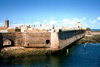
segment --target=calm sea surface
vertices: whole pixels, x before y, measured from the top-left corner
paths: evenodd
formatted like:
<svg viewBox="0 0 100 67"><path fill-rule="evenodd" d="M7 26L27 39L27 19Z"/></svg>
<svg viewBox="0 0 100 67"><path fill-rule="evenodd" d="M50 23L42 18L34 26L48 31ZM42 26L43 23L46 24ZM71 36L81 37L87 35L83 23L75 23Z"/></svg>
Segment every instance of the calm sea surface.
<svg viewBox="0 0 100 67"><path fill-rule="evenodd" d="M100 31L100 29L91 29L91 31Z"/></svg>
<svg viewBox="0 0 100 67"><path fill-rule="evenodd" d="M28 57L23 59L19 59L7 60L0 60L0 67L100 67L100 44L96 43L97 44L88 43L86 44L80 44L72 46L69 50L69 54L67 57L67 53L66 51L59 55L42 56L36 56L34 57L35 56L28 58Z"/></svg>

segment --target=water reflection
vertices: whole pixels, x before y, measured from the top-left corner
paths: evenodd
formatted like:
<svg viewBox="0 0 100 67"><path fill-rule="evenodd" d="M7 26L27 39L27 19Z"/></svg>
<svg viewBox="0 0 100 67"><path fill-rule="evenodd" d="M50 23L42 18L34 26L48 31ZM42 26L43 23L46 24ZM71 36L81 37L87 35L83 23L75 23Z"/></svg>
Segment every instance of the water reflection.
<svg viewBox="0 0 100 67"><path fill-rule="evenodd" d="M87 43L85 43L84 45L84 49L86 52L86 47Z"/></svg>
<svg viewBox="0 0 100 67"><path fill-rule="evenodd" d="M14 67L14 66L17 67L99 67L100 65L100 44L96 43L98 44L87 43L85 44L80 44L73 46L69 49L68 57L66 51L61 54L57 55L43 56L36 56L28 57L21 59L23 58L18 58L10 60L0 60L0 66L3 67L7 66ZM85 52L84 49L84 45L85 45Z"/></svg>

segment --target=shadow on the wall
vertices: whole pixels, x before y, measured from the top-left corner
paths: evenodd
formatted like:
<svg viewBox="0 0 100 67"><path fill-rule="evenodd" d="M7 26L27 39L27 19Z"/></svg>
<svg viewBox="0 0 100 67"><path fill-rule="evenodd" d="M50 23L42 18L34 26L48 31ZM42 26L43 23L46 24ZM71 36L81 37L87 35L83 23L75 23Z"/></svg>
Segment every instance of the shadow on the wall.
<svg viewBox="0 0 100 67"><path fill-rule="evenodd" d="M3 39L4 39L2 35L2 33L0 33L0 52L1 54L1 50L6 47L9 47L14 46L14 41L10 39L7 39L11 41L11 44L9 45L3 45L4 41Z"/></svg>
<svg viewBox="0 0 100 67"><path fill-rule="evenodd" d="M12 45L6 45L1 48L10 47L14 45Z"/></svg>
<svg viewBox="0 0 100 67"><path fill-rule="evenodd" d="M60 40L64 40L70 38L79 34L81 34L85 32L85 30L67 30L65 31L59 30L58 35Z"/></svg>
<svg viewBox="0 0 100 67"><path fill-rule="evenodd" d="M10 45L3 45L3 48L8 47L14 46L14 41L10 39L8 39L12 42L11 43Z"/></svg>
<svg viewBox="0 0 100 67"><path fill-rule="evenodd" d="M1 50L3 47L3 40L2 33L0 33L0 52L1 54Z"/></svg>

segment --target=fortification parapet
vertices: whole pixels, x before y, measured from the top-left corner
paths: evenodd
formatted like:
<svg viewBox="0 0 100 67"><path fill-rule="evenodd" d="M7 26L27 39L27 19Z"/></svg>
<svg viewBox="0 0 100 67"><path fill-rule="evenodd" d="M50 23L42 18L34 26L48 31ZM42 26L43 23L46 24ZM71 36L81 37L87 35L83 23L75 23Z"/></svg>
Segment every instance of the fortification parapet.
<svg viewBox="0 0 100 67"><path fill-rule="evenodd" d="M72 43L83 37L85 34L85 30L67 30L65 31L59 30L59 32L54 31L55 29L54 30L53 28L53 32L12 32L4 33L0 33L0 47L3 47L4 42L8 42L6 44L8 43L8 45L11 44L11 46L16 46L31 47L35 47L33 48L37 47L40 48L38 47L45 48L50 48L52 50L61 50L67 46L68 46Z"/></svg>

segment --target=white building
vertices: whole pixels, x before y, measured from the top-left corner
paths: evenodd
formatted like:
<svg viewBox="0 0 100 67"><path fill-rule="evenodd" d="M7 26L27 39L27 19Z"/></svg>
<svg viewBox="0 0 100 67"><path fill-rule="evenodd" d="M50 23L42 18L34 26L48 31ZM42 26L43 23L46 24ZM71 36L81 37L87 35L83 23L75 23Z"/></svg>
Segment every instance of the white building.
<svg viewBox="0 0 100 67"><path fill-rule="evenodd" d="M82 28L82 25L79 21L76 25L76 28Z"/></svg>

